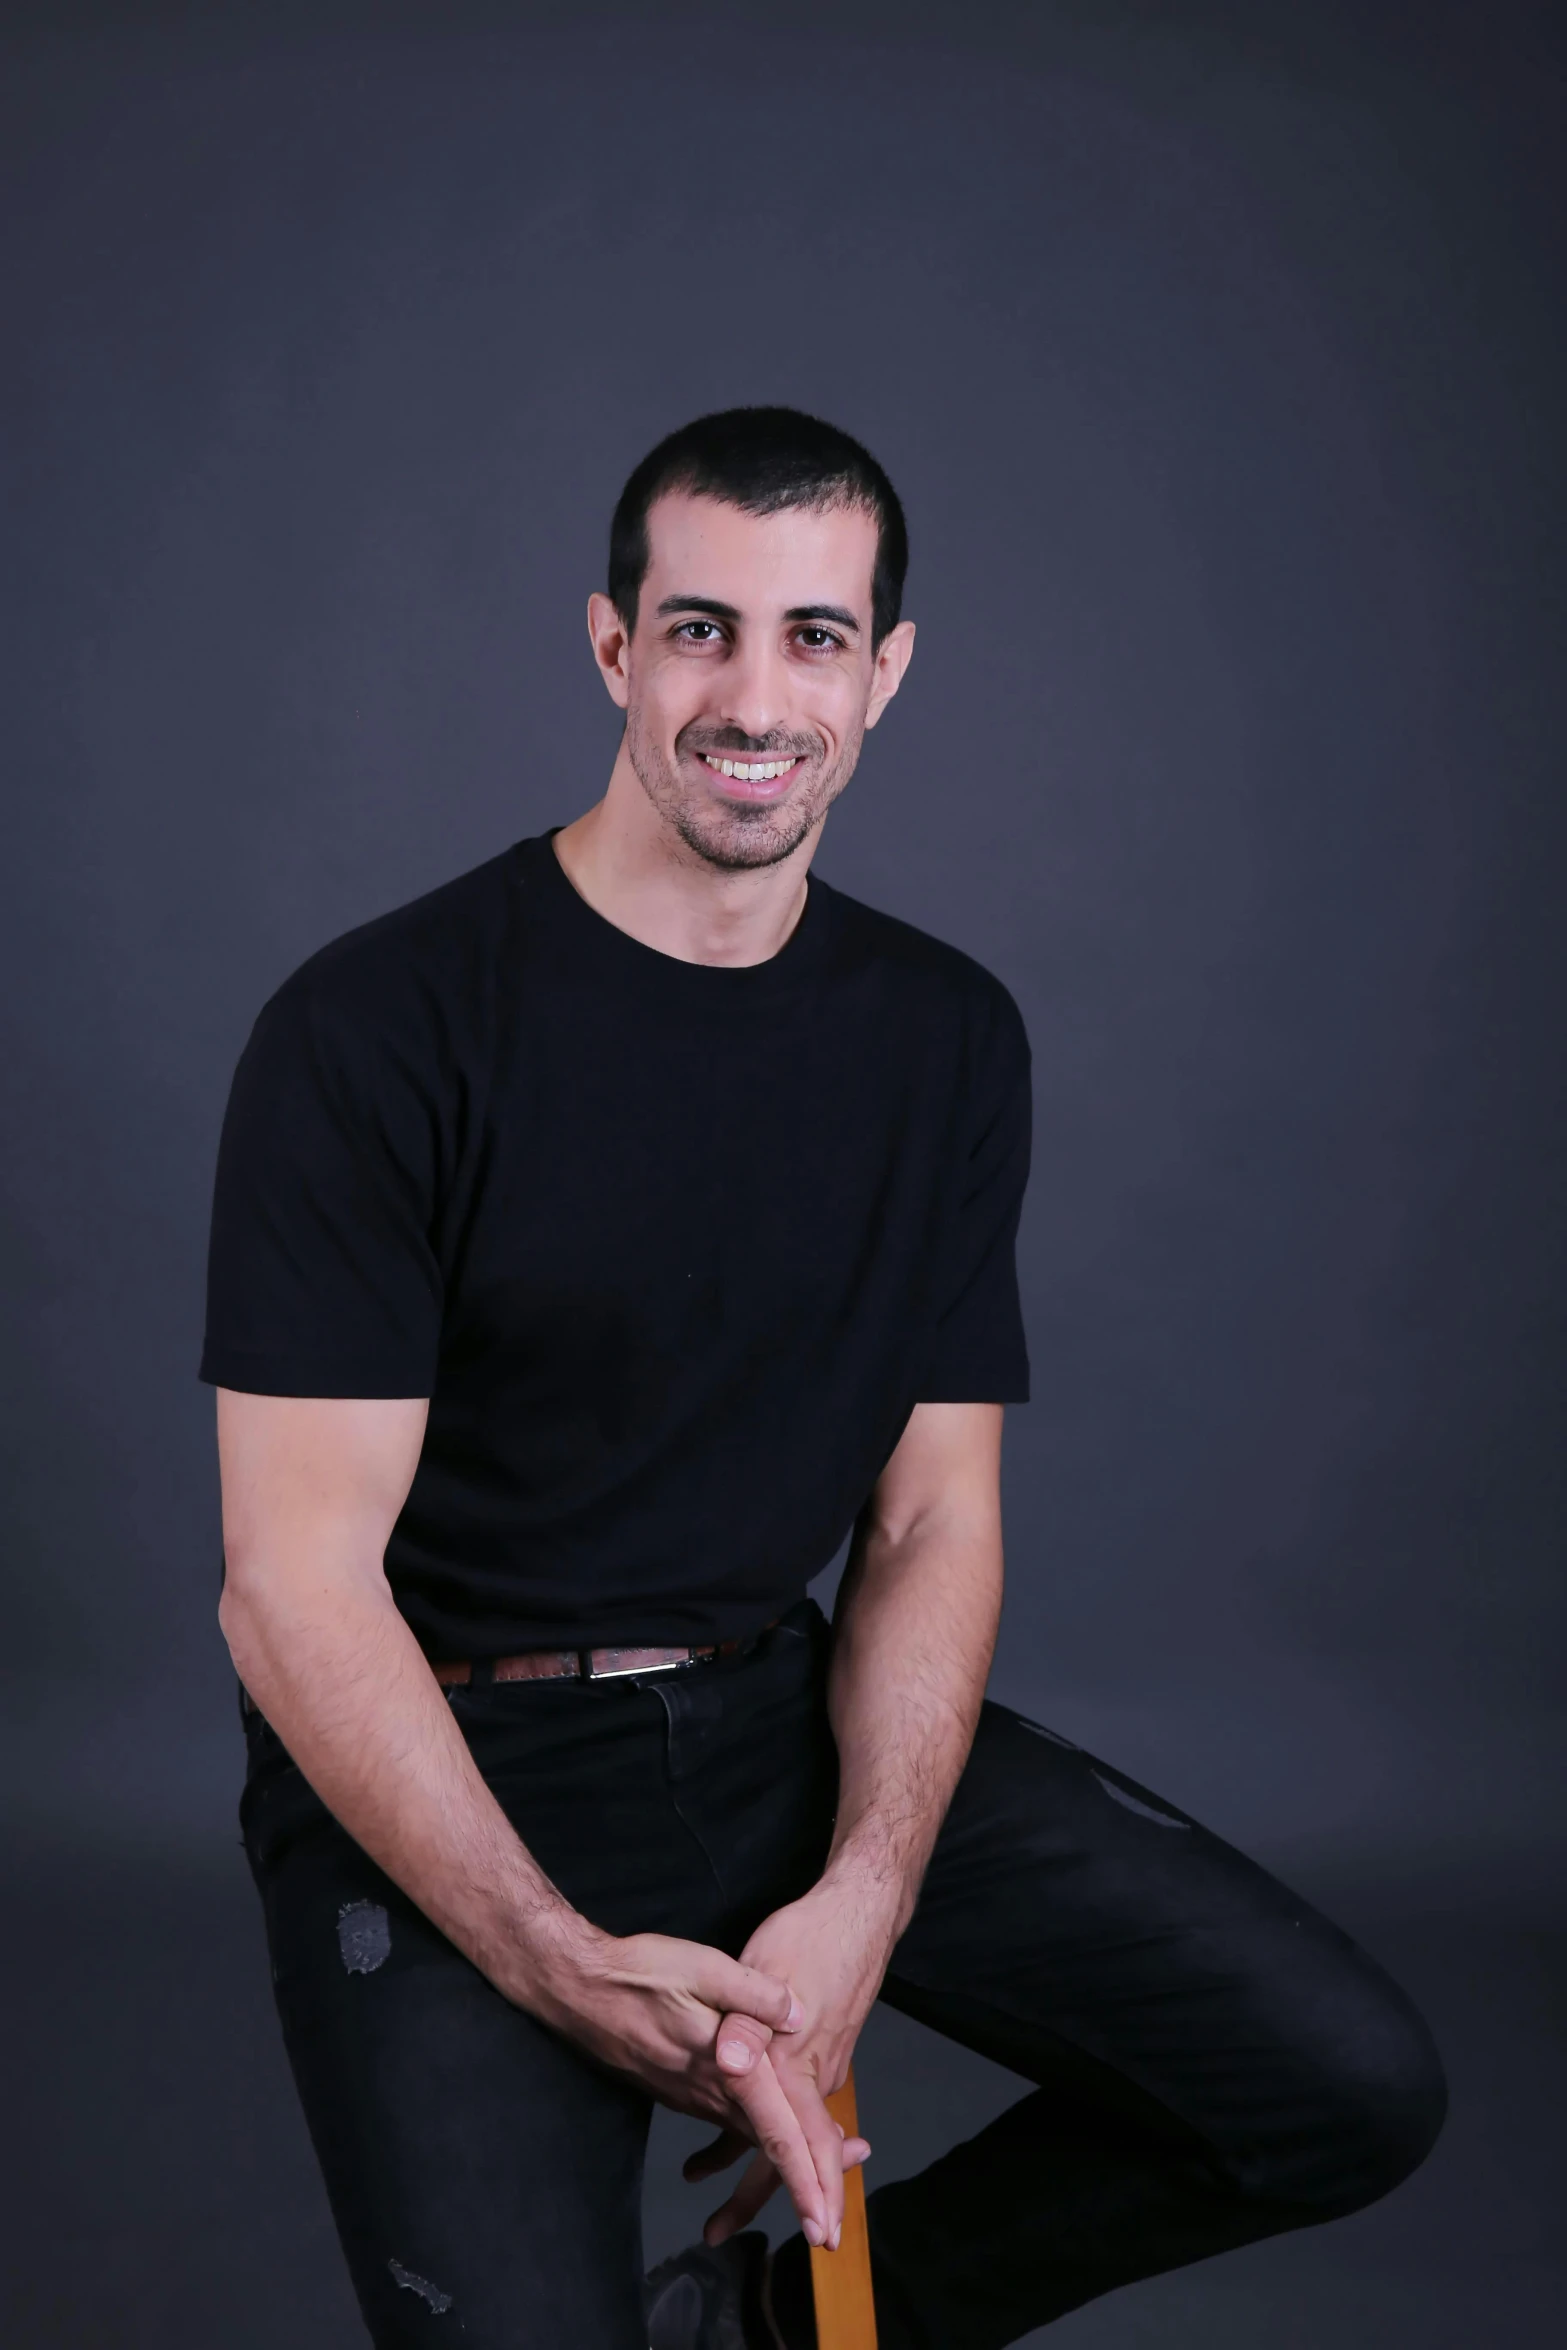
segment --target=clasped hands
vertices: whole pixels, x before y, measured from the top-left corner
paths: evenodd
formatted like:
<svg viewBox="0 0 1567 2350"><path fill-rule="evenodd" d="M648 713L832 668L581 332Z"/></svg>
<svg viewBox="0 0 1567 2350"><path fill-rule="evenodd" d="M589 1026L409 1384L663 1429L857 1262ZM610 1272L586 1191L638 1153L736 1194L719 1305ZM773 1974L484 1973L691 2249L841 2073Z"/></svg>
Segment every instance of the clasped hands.
<svg viewBox="0 0 1567 2350"><path fill-rule="evenodd" d="M705 1945L649 1933L616 1939L587 1927L524 2002L603 2062L635 2078L663 2105L715 2122L719 2135L683 2166L689 2181L710 2177L749 2153L751 2159L729 2198L706 2222L703 2238L714 2246L750 2222L781 2183L789 2192L808 2242L837 2246L843 2211L843 2172L868 2157L866 2141L844 2136L823 2099L843 2083L864 2016L879 1988L893 1938L889 1928L869 1923L861 1909L821 1887L762 1922L737 1961Z"/></svg>

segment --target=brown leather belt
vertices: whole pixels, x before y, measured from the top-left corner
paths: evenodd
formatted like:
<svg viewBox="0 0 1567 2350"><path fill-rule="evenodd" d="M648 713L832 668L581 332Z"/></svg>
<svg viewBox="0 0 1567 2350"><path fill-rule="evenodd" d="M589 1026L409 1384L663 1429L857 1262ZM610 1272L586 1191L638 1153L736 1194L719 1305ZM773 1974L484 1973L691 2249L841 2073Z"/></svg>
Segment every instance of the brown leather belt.
<svg viewBox="0 0 1567 2350"><path fill-rule="evenodd" d="M693 1647L602 1647L584 1650L533 1651L490 1659L436 1662L430 1667L437 1682L444 1687L520 1681L569 1679L592 1681L677 1670L695 1663L733 1655L754 1644L781 1619L775 1617L755 1632L715 1644ZM260 1711L241 1683L240 1700L243 1714Z"/></svg>
<svg viewBox="0 0 1567 2350"><path fill-rule="evenodd" d="M431 1666L436 1680L444 1687L506 1682L559 1679L600 1680L673 1670L739 1652L774 1626L770 1623L751 1635L698 1647L603 1647L581 1650L535 1651L483 1660L437 1662Z"/></svg>

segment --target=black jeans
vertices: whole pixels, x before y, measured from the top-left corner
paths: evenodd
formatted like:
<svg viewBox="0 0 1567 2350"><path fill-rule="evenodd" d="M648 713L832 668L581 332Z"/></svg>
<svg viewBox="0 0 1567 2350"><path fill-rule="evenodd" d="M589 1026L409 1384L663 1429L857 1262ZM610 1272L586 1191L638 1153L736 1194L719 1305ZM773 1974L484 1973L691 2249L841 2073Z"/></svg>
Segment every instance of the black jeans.
<svg viewBox="0 0 1567 2350"><path fill-rule="evenodd" d="M1426 2028L1401 1991L1348 1937L1219 1839L1115 1770L1004 1707L988 1703L921 1895L882 1992L888 2002L1039 2085L996 2121L915 2178L876 2188L868 2204L882 2350L990 2350L1119 2284L1366 2204L1401 2180L1430 2149L1445 2110L1441 2067ZM365 1856L320 1804L268 1726L252 1715L242 1824L265 1915L287 2049L370 2334L386 2350L461 2340L468 2350L643 2350L639 2202L650 2101L502 1998ZM824 1709L825 1625L806 1602L748 1653L640 1682L528 1683L453 1692L450 1702L486 1778L529 1848L577 1907L610 1932L663 1931L737 1951L757 1922L819 1874L832 1823L837 1764ZM806 2306L804 2247L797 2235L778 2257L784 2307Z"/></svg>

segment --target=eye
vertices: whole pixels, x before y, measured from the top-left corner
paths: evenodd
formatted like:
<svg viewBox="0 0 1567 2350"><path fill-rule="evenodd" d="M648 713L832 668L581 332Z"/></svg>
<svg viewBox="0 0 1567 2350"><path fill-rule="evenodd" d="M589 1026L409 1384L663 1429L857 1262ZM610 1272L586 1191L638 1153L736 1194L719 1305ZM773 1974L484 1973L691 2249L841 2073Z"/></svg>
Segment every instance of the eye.
<svg viewBox="0 0 1567 2350"><path fill-rule="evenodd" d="M843 648L844 640L833 631L820 625L810 624L797 631L797 640L805 651L812 653L821 653Z"/></svg>
<svg viewBox="0 0 1567 2350"><path fill-rule="evenodd" d="M707 619L694 619L678 625L673 632L675 638L694 643L706 644L717 640L721 633L716 623Z"/></svg>

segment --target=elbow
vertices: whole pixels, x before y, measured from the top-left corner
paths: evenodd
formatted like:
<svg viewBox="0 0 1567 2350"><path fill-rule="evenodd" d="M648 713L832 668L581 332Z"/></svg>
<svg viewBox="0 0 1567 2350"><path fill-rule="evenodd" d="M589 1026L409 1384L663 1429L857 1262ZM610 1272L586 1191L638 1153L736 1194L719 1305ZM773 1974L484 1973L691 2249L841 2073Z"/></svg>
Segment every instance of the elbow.
<svg viewBox="0 0 1567 2350"><path fill-rule="evenodd" d="M227 1571L217 1610L219 1628L227 1645L233 1666L241 1681L245 1680L247 1663L254 1645L253 1617L247 1594L237 1582L230 1567Z"/></svg>
<svg viewBox="0 0 1567 2350"><path fill-rule="evenodd" d="M218 1604L218 1623L239 1678L255 1693L258 1677L267 1678L279 1660L345 1622L357 1625L362 1632L369 1619L394 1608L379 1549L356 1541L317 1539L288 1546L231 1544L226 1548L224 1581Z"/></svg>
<svg viewBox="0 0 1567 2350"><path fill-rule="evenodd" d="M260 1653L268 1643L269 1624L279 1597L276 1576L261 1573L261 1560L244 1547L229 1542L225 1548L224 1578L217 1611L219 1628L225 1640L236 1673L249 1687L249 1672L261 1667Z"/></svg>

